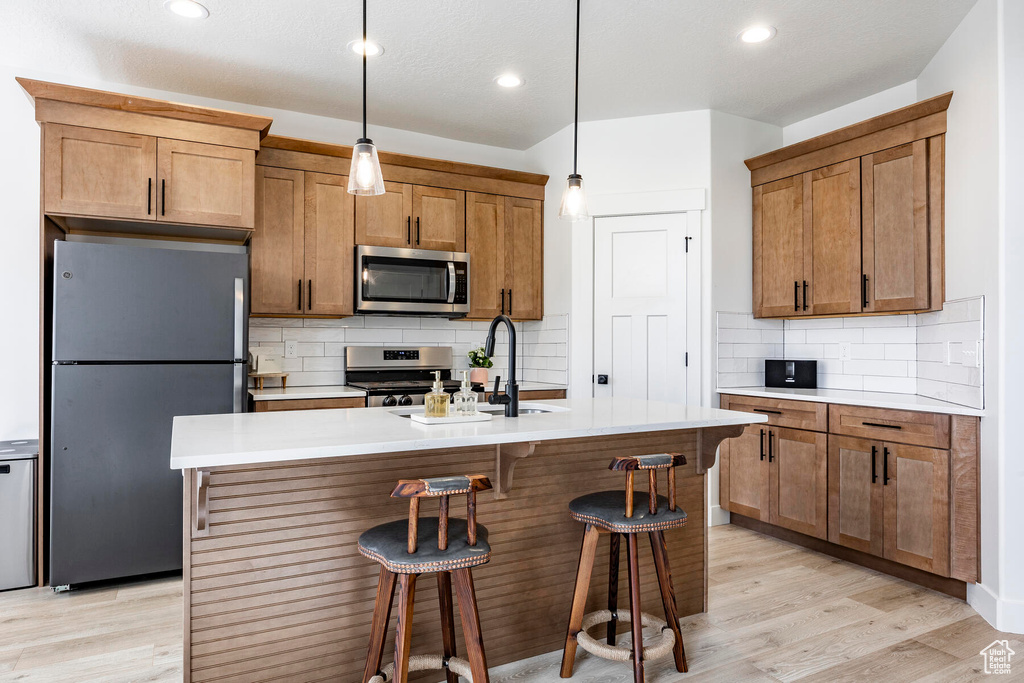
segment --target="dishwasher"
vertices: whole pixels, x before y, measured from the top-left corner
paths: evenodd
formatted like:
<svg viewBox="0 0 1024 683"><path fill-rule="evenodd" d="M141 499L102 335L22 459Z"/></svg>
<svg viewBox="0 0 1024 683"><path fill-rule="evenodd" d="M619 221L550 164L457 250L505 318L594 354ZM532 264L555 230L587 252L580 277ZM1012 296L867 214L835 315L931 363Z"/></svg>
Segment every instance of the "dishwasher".
<svg viewBox="0 0 1024 683"><path fill-rule="evenodd" d="M20 440L16 441L0 441L0 521L0 590L6 590L27 587L36 585L35 571L36 485L38 454L38 440Z"/></svg>

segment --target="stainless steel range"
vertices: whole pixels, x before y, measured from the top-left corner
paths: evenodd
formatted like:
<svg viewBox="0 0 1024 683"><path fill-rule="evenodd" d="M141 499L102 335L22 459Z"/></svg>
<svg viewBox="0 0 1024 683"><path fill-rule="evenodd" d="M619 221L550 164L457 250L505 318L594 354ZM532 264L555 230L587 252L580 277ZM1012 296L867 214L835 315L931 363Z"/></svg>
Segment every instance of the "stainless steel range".
<svg viewBox="0 0 1024 683"><path fill-rule="evenodd" d="M423 405L425 394L431 391L435 371L440 371L445 389L450 395L456 393L460 385L460 379L452 379L452 347L384 347L350 346L346 348L346 384L367 391L367 407ZM483 401L484 386L475 383L474 387Z"/></svg>

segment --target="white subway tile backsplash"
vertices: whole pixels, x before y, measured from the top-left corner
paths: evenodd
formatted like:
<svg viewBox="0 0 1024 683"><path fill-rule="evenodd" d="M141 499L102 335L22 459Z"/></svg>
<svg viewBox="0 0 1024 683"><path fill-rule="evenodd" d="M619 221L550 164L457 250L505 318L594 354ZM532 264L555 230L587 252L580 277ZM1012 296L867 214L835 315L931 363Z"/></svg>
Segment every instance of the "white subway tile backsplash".
<svg viewBox="0 0 1024 683"><path fill-rule="evenodd" d="M844 374L853 375L870 375L894 377L908 377L908 361L902 361L870 360L852 360L843 362L843 370Z"/></svg>
<svg viewBox="0 0 1024 683"><path fill-rule="evenodd" d="M297 349L297 354L300 357L315 356L325 356L325 343L299 343L296 345Z"/></svg>
<svg viewBox="0 0 1024 683"><path fill-rule="evenodd" d="M912 344L886 344L881 346L884 350L884 358L888 360L899 360L914 361L919 360L918 352L919 346Z"/></svg>
<svg viewBox="0 0 1024 683"><path fill-rule="evenodd" d="M343 357L339 356L324 356L322 357L307 357L302 359L302 370L305 372L343 371L344 367Z"/></svg>
<svg viewBox="0 0 1024 683"><path fill-rule="evenodd" d="M916 344L918 328L912 327L892 327L890 328L881 327L877 328L867 328L862 331L864 335L863 340L864 343L899 343Z"/></svg>
<svg viewBox="0 0 1024 683"><path fill-rule="evenodd" d="M785 356L794 359L801 359L812 360L824 357L824 346L821 344L790 344L788 343L784 345L784 350L781 356Z"/></svg>
<svg viewBox="0 0 1024 683"><path fill-rule="evenodd" d="M866 391L915 394L917 390L917 385L916 378L863 376L863 390Z"/></svg>
<svg viewBox="0 0 1024 683"><path fill-rule="evenodd" d="M914 326L914 315L882 315L880 316L874 316L856 317L837 319L837 322L842 321L842 326L848 328L902 327Z"/></svg>
<svg viewBox="0 0 1024 683"><path fill-rule="evenodd" d="M718 329L746 329L753 320L752 316L748 314L719 312L718 315Z"/></svg>
<svg viewBox="0 0 1024 683"><path fill-rule="evenodd" d="M339 342L346 341L347 337L347 333L352 333L361 331L356 329L348 330L341 328L283 328L283 341L314 342Z"/></svg>
<svg viewBox="0 0 1024 683"><path fill-rule="evenodd" d="M282 329L279 327L275 328L269 327L258 327L249 329L249 342L282 342Z"/></svg>
<svg viewBox="0 0 1024 683"><path fill-rule="evenodd" d="M868 360L885 359L887 345L879 344L859 344L851 346L851 359L856 360ZM895 347L900 345L888 345ZM907 345L912 348L912 345Z"/></svg>
<svg viewBox="0 0 1024 683"><path fill-rule="evenodd" d="M758 344L762 342L761 331L757 330L725 328L719 328L719 342L727 343L746 344Z"/></svg>
<svg viewBox="0 0 1024 683"><path fill-rule="evenodd" d="M864 342L864 330L860 328L850 328L838 327L836 328L812 329L806 330L806 341L808 344L823 343L838 343L843 342L860 343Z"/></svg>

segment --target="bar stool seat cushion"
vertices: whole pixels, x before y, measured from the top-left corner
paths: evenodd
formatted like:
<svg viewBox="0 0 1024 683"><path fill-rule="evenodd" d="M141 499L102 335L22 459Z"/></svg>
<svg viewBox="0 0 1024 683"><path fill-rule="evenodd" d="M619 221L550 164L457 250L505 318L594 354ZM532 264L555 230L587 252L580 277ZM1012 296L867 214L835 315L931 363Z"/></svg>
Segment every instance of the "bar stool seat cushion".
<svg viewBox="0 0 1024 683"><path fill-rule="evenodd" d="M667 530L684 526L687 521L687 514L679 507L674 511L668 510L668 499L664 496L658 495L658 512L653 515L649 512L648 503L649 499L647 493L637 493L634 497L633 517L626 517L626 494L623 490L599 492L585 495L572 500L568 506L573 519L617 533L628 534Z"/></svg>
<svg viewBox="0 0 1024 683"><path fill-rule="evenodd" d="M364 532L358 539L358 549L362 555L376 561L392 572L402 574L419 574L454 570L478 566L489 562L491 550L487 541L488 531L483 525L477 524L477 545L469 546L467 538L467 521L460 518L450 518L448 525L448 549L442 550L437 548L438 530L438 517L422 517L418 521L417 552L409 554L407 550L408 520L403 519L376 526Z"/></svg>

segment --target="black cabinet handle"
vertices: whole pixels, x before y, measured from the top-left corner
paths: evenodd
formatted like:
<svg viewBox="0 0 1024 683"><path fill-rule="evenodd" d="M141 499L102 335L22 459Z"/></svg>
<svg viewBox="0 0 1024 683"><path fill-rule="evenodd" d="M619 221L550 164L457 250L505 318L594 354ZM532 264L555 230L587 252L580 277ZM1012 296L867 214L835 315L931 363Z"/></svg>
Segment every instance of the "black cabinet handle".
<svg viewBox="0 0 1024 683"><path fill-rule="evenodd" d="M416 245L420 245L421 242L420 237L420 217L416 217Z"/></svg>
<svg viewBox="0 0 1024 683"><path fill-rule="evenodd" d="M773 462L774 458L773 451L773 432L769 430L768 435L768 458L769 462Z"/></svg>
<svg viewBox="0 0 1024 683"><path fill-rule="evenodd" d="M808 310L807 297L807 292L808 284L806 280L803 281L803 310Z"/></svg>
<svg viewBox="0 0 1024 683"><path fill-rule="evenodd" d="M866 274L862 274L862 307L867 308L869 304L868 299L868 283L869 279Z"/></svg>
<svg viewBox="0 0 1024 683"><path fill-rule="evenodd" d="M152 189L153 179L149 177L148 181L147 196L147 215L150 215L152 212Z"/></svg>
<svg viewBox="0 0 1024 683"><path fill-rule="evenodd" d="M166 179L161 179L161 215L165 215L166 203Z"/></svg>
<svg viewBox="0 0 1024 683"><path fill-rule="evenodd" d="M308 295L307 300L308 298L307 305L310 312L312 309L313 296L312 289L312 282L311 278L308 282Z"/></svg>
<svg viewBox="0 0 1024 683"><path fill-rule="evenodd" d="M765 430L761 428L760 433L759 441L760 449L760 459L762 462L765 458L764 440L765 434Z"/></svg>
<svg viewBox="0 0 1024 683"><path fill-rule="evenodd" d="M903 426L897 425L891 425L878 423L868 422L862 422L862 426L879 427L888 429L901 430Z"/></svg>
<svg viewBox="0 0 1024 683"><path fill-rule="evenodd" d="M411 245L412 244L411 235L411 216L407 218L407 243Z"/></svg>
<svg viewBox="0 0 1024 683"><path fill-rule="evenodd" d="M300 278L298 281L298 310L301 312L303 308L303 293L302 282Z"/></svg>
<svg viewBox="0 0 1024 683"><path fill-rule="evenodd" d="M876 461L877 451L877 447L873 445L871 449L871 483L877 483L877 468Z"/></svg>
<svg viewBox="0 0 1024 683"><path fill-rule="evenodd" d="M752 412L764 413L769 414L780 415L784 414L780 411L771 410L765 409L752 409Z"/></svg>
<svg viewBox="0 0 1024 683"><path fill-rule="evenodd" d="M886 446L883 449L883 485L887 485L890 479L888 473L888 464L889 450Z"/></svg>
<svg viewBox="0 0 1024 683"><path fill-rule="evenodd" d="M798 301L799 293L799 285L798 281L794 281L794 311L799 311L799 305Z"/></svg>
<svg viewBox="0 0 1024 683"><path fill-rule="evenodd" d="M501 291L501 314L505 314L505 290L504 287Z"/></svg>
<svg viewBox="0 0 1024 683"><path fill-rule="evenodd" d="M513 311L512 304L512 290L510 287L508 290L508 315L511 316Z"/></svg>

